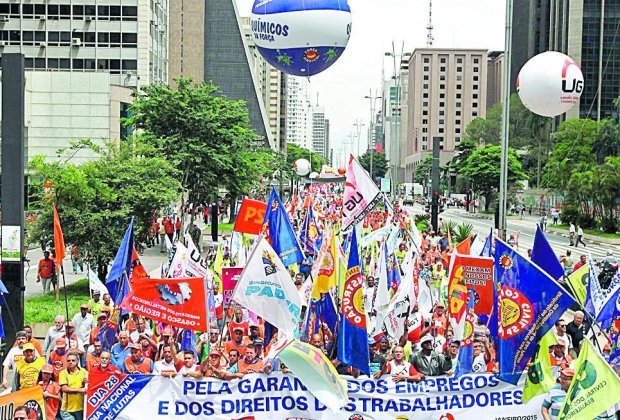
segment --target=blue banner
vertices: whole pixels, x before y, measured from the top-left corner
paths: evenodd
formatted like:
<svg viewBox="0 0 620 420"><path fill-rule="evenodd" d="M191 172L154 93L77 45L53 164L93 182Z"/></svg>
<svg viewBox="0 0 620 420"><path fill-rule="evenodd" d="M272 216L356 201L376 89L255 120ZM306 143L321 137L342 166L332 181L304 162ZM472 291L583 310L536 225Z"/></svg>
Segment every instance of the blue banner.
<svg viewBox="0 0 620 420"><path fill-rule="evenodd" d="M497 238L495 256L495 270L500 289L499 294L498 350L499 354L500 378L512 384L516 384L534 353L536 343L561 317L567 308L576 301L551 277L518 253L506 243Z"/></svg>
<svg viewBox="0 0 620 420"><path fill-rule="evenodd" d="M557 280L563 277L564 273L564 269L558 258L551 247L539 224L536 225L536 231L532 251L531 260L541 268L554 279Z"/></svg>
<svg viewBox="0 0 620 420"><path fill-rule="evenodd" d="M352 233L351 245L341 306L340 334L338 338L338 360L357 369L362 373L370 375L368 340L365 309L363 298L363 280L360 266L356 230L354 226Z"/></svg>
<svg viewBox="0 0 620 420"><path fill-rule="evenodd" d="M278 255L286 267L303 261L304 257L300 246L287 214L274 187L272 187L272 191L268 202L263 225L268 224L269 241L274 250Z"/></svg>
<svg viewBox="0 0 620 420"><path fill-rule="evenodd" d="M115 304L120 304L123 296L118 296L122 293L121 283L128 280L130 276L132 264L132 258L134 243L134 232L133 227L134 223L134 219L132 216L129 226L126 231L124 237L118 250L109 272L106 281L106 286L108 289L110 296Z"/></svg>

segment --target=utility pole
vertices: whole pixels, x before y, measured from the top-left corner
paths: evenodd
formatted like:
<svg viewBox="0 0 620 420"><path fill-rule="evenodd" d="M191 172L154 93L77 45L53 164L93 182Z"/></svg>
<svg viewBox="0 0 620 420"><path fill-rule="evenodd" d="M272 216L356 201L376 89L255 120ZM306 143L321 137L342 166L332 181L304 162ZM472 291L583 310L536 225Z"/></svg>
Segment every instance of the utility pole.
<svg viewBox="0 0 620 420"><path fill-rule="evenodd" d="M372 94L372 89L370 89L369 96L365 96L365 98L370 100L370 114L369 139L368 141L370 153L370 169L369 173L373 182L375 182L373 175L373 169L374 143L374 128L375 108L375 104L377 99L381 99L383 97L378 95L378 91L375 91L375 95Z"/></svg>
<svg viewBox="0 0 620 420"><path fill-rule="evenodd" d="M507 208L508 170L509 127L510 105L510 78L511 76L510 65L504 65L503 79L502 129L501 144L500 176L498 212L498 226L501 238L505 239L507 226L506 214ZM512 26L513 6L513 0L506 0L506 17L505 42L504 63L511 63Z"/></svg>
<svg viewBox="0 0 620 420"><path fill-rule="evenodd" d="M360 153L361 133L361 128L365 126L366 125L362 123L362 120L357 120L356 118L356 124L355 122L354 127L356 127L357 143L357 156L359 160Z"/></svg>
<svg viewBox="0 0 620 420"><path fill-rule="evenodd" d="M431 223L435 231L438 232L439 197L439 174L440 152L440 145L441 137L435 136L433 139L432 160L431 190Z"/></svg>

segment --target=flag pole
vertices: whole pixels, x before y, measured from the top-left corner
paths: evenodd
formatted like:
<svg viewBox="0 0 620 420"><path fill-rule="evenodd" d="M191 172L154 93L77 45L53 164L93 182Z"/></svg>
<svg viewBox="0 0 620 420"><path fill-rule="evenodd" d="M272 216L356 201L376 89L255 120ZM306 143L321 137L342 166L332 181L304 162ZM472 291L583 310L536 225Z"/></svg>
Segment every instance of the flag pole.
<svg viewBox="0 0 620 420"><path fill-rule="evenodd" d="M64 294L65 303L66 317L66 325L68 325L70 321L68 307L68 301L67 290L64 272L64 268L61 261L60 269L63 282ZM69 338L67 331L67 327L65 325L65 334L67 343L67 347L70 347ZM57 279L57 284L59 288L59 282ZM58 297L58 288L57 290L57 299Z"/></svg>

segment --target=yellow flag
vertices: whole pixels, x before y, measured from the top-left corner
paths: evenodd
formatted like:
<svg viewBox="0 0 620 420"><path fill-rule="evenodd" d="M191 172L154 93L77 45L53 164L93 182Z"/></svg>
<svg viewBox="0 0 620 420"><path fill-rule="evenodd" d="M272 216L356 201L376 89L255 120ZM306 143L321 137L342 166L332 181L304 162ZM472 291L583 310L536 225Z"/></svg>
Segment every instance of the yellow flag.
<svg viewBox="0 0 620 420"><path fill-rule="evenodd" d="M536 346L535 354L528 368L526 381L523 389L522 398L522 403L525 404L531 399L536 396L547 392L556 385L555 379L552 370L553 366L551 363L549 347L557 343L557 339L554 334L551 328L540 340Z"/></svg>
<svg viewBox="0 0 620 420"><path fill-rule="evenodd" d="M589 340L584 339L582 349L576 363L575 375L568 391L557 420L570 419L580 420L585 419L593 419L612 407L617 403L620 389L620 379L607 363L593 347Z"/></svg>
<svg viewBox="0 0 620 420"><path fill-rule="evenodd" d="M214 261L214 271L218 274L220 278L222 278L222 274L223 258L223 247L222 243L220 243L217 250L216 257Z"/></svg>
<svg viewBox="0 0 620 420"><path fill-rule="evenodd" d="M578 301L583 305L586 297L589 278L589 265L585 264L576 271L571 274L568 278L567 281L575 295Z"/></svg>
<svg viewBox="0 0 620 420"><path fill-rule="evenodd" d="M313 285L312 298L316 300L320 299L320 294L329 292L331 288L336 286L337 282L337 266L336 264L338 260L336 252L337 250L337 245L335 236L333 233L329 239L330 240L325 240L319 252L318 258L316 263L318 267L317 273Z"/></svg>

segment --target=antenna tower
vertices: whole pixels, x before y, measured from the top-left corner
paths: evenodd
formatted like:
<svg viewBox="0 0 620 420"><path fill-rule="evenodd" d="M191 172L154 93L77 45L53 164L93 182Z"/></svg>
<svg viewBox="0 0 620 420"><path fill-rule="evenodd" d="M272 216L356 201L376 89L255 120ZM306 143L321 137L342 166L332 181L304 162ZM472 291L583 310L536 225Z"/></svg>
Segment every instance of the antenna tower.
<svg viewBox="0 0 620 420"><path fill-rule="evenodd" d="M428 32L427 35L427 48L431 48L433 44L433 40L434 40L432 32L433 28L432 21L432 0L429 0L429 19L427 27Z"/></svg>

